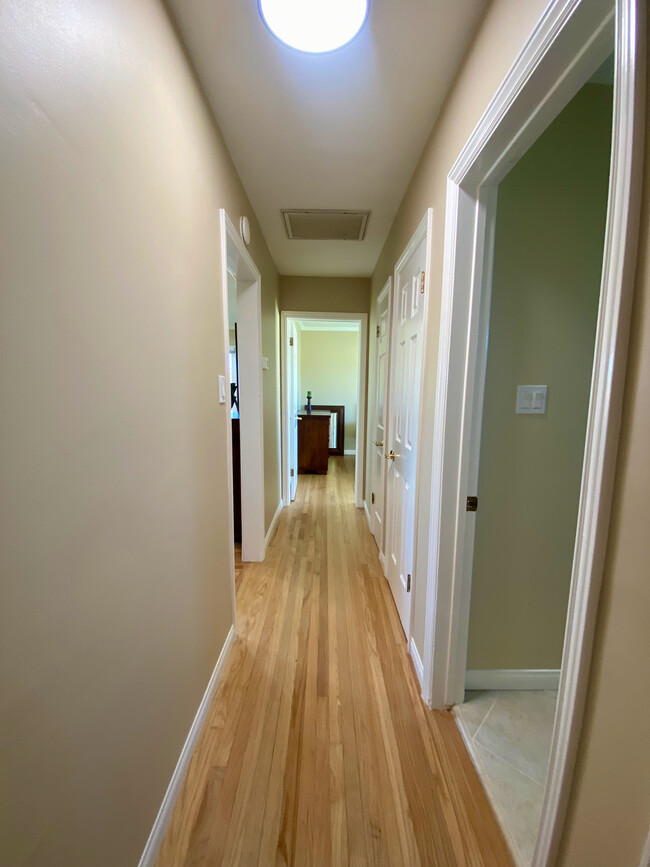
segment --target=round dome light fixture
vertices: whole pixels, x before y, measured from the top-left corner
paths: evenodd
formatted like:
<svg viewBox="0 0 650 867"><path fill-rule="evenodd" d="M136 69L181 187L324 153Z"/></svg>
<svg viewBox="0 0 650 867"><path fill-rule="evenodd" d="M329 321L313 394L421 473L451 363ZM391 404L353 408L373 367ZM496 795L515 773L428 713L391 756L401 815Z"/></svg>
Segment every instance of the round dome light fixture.
<svg viewBox="0 0 650 867"><path fill-rule="evenodd" d="M368 0L259 0L259 6L262 18L269 29L280 41L291 47L307 53L326 53L342 47L347 44L358 34L365 22L368 11Z"/></svg>

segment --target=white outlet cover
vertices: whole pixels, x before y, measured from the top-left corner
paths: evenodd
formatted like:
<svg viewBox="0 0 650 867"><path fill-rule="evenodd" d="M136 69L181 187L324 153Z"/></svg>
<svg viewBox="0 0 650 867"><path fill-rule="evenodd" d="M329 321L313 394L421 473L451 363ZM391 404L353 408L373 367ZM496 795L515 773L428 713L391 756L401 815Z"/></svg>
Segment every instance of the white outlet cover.
<svg viewBox="0 0 650 867"><path fill-rule="evenodd" d="M520 385L517 387L516 410L516 414L533 414L544 415L546 411L547 393L547 385Z"/></svg>

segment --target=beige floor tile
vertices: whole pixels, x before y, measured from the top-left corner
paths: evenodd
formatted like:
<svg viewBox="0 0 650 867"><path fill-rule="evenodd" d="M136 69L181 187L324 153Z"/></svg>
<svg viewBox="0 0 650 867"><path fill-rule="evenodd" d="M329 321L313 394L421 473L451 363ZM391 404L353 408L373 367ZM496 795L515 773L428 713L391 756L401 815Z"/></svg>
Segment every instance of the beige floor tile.
<svg viewBox="0 0 650 867"><path fill-rule="evenodd" d="M487 717L476 734L476 742L486 748L543 786L546 781L557 695L554 691L503 691L497 698Z"/></svg>
<svg viewBox="0 0 650 867"><path fill-rule="evenodd" d="M475 743L477 754L484 771L484 782L494 808L507 835L516 846L522 867L526 867L531 864L538 832L544 793L544 787L536 783L481 745Z"/></svg>
<svg viewBox="0 0 650 867"><path fill-rule="evenodd" d="M500 693L497 691L466 691L464 704L457 706L462 720L470 736L473 737L493 705Z"/></svg>

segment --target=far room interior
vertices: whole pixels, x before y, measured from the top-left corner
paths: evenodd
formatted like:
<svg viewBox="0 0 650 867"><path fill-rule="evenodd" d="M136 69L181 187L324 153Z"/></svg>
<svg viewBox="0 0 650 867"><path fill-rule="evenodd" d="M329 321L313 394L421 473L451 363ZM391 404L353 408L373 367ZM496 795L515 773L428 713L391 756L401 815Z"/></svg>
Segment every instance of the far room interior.
<svg viewBox="0 0 650 867"><path fill-rule="evenodd" d="M361 319L328 318L313 314L306 318L287 316L287 378L289 445L289 478L290 500L294 499L301 474L326 474L332 462L345 463L348 471L354 474L359 427L360 350Z"/></svg>

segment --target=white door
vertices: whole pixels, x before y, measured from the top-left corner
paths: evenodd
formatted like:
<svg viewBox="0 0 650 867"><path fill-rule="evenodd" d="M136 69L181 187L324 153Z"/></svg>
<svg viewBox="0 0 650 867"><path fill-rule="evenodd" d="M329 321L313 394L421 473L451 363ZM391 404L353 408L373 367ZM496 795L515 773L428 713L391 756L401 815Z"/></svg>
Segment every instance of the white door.
<svg viewBox="0 0 650 867"><path fill-rule="evenodd" d="M389 582L407 639L410 635L410 624L414 554L414 542L416 474L425 310L424 277L427 243L427 237L425 232L412 251L403 257L395 273L393 307L393 327L388 430L389 434L386 444L387 491L386 569Z"/></svg>
<svg viewBox="0 0 650 867"><path fill-rule="evenodd" d="M298 367L297 350L297 330L294 320L289 320L287 324L287 370L288 378L287 397L289 445L289 489L290 501L294 501L296 494L298 467L298 436L297 432L299 403Z"/></svg>
<svg viewBox="0 0 650 867"><path fill-rule="evenodd" d="M374 416L372 420L373 444L371 450L371 527L383 561L384 545L384 527L385 451L387 408L386 400L387 396L389 353L389 310L391 282L390 278L377 300L376 365L376 388L374 398Z"/></svg>

